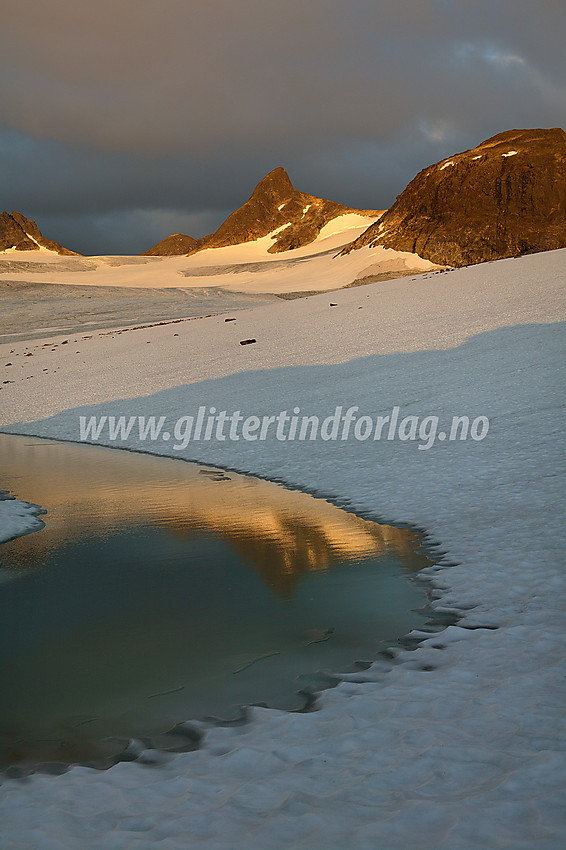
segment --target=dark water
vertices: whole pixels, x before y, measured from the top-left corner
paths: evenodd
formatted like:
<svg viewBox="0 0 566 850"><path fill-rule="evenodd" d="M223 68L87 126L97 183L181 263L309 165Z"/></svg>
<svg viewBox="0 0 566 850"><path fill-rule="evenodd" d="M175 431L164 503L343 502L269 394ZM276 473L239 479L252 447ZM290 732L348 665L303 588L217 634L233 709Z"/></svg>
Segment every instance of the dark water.
<svg viewBox="0 0 566 850"><path fill-rule="evenodd" d="M52 443L31 438L0 435L0 486L47 509L45 529L0 545L0 766L21 762L94 760L118 754L129 737L162 739L163 733L181 721L212 716L228 719L238 716L240 706L259 702L291 710L304 706L303 690L316 690L330 681L325 672L353 670L355 660L372 660L384 645L422 622L423 593L407 578L427 563L414 533L366 521L325 501L260 480L173 460L84 445Z"/></svg>

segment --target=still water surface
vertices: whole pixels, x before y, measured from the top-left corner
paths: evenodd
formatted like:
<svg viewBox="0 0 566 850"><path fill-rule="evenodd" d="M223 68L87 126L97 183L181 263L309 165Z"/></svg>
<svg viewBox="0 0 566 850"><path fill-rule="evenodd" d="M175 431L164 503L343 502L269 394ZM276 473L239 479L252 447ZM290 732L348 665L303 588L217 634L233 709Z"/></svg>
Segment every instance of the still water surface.
<svg viewBox="0 0 566 850"><path fill-rule="evenodd" d="M149 738L161 742L163 733L181 721L208 717L235 718L241 706L255 703L295 710L306 703L302 690L316 690L330 681L326 673L353 670L355 660L370 661L388 643L423 621L424 594L409 578L428 563L413 532L365 520L318 498L265 481L184 462L92 446L49 442L34 438L0 435L0 486L47 509L44 529L0 545L0 766L22 762L94 760L119 753L128 737Z"/></svg>

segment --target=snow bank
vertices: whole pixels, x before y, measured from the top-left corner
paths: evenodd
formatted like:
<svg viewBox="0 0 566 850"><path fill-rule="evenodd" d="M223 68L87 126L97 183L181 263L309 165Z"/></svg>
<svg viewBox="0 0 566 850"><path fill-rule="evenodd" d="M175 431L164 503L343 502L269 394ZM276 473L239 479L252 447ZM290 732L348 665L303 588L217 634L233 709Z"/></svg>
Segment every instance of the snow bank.
<svg viewBox="0 0 566 850"><path fill-rule="evenodd" d="M44 512L39 506L13 499L3 497L0 492L0 543L45 527L43 521L39 519L39 515Z"/></svg>
<svg viewBox="0 0 566 850"><path fill-rule="evenodd" d="M414 635L425 639L414 652L400 648L321 697L318 710L306 716L254 708L249 725L209 731L202 750L170 758L146 751L141 764L120 764L104 774L78 767L61 777L35 776L25 783L6 782L0 790L0 811L6 850L23 846L117 848L162 846L168 848L331 847L450 850L560 850L564 845L565 730L562 718L566 669L563 556L565 495L558 453L564 393L556 376L563 359L565 250L355 289L324 295L239 313L235 323L216 317L184 325L81 339L79 358L70 346L34 350L19 379L1 390L15 431L76 439L78 413L182 415L201 404L265 414L298 405L307 413L331 412L337 404L355 404L372 416L398 405L415 415L488 415L492 427L484 442L437 443L424 453L411 442L190 443L185 456L237 468L329 494L390 521L408 522L425 529L445 554L421 577L434 588L434 608L450 625L443 632ZM129 447L173 454L167 443L141 445L130 439ZM49 357L60 367L39 381ZM254 335L257 345L239 347L239 339Z"/></svg>
<svg viewBox="0 0 566 850"><path fill-rule="evenodd" d="M44 261L52 259L56 260L61 258L61 255L56 251L47 248L39 244L35 238L28 233L24 234L39 247L36 249L23 251L14 247L8 248L0 251L0 257L8 257L16 259Z"/></svg>

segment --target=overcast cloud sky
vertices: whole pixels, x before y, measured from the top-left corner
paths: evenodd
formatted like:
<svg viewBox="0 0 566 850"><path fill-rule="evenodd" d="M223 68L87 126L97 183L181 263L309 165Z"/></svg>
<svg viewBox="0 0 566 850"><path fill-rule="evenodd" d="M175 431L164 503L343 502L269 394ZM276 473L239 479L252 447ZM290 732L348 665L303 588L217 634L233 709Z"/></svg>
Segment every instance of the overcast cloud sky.
<svg viewBox="0 0 566 850"><path fill-rule="evenodd" d="M564 126L566 115L566 3L562 0L263 0L48 0L20 0L4 8L0 33L0 206L36 219L45 235L83 253L139 253L173 231L199 236L213 230L227 214L247 199L256 183L272 168L283 164L297 188L356 207L387 208L418 170L452 153L472 147L491 135L510 128Z"/></svg>

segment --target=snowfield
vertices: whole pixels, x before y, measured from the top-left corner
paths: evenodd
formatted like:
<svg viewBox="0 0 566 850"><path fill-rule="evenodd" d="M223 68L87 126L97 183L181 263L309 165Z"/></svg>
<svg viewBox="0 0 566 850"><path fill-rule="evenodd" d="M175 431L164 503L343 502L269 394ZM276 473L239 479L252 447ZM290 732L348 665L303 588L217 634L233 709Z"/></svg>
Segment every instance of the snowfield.
<svg viewBox="0 0 566 850"><path fill-rule="evenodd" d="M300 248L276 254L268 253L276 233L288 225L282 226L261 239L228 247L203 250L191 256L155 257L130 256L108 257L62 257L51 251L18 251L10 249L0 253L0 281L8 282L24 278L29 282L48 284L87 285L135 288L220 288L228 292L254 294L264 293L283 294L326 290L346 286L361 278L373 275L393 277L432 270L440 267L414 254L379 247L362 249L340 258L334 257L347 243L356 238L378 218L346 213L334 219L323 228L315 241Z"/></svg>
<svg viewBox="0 0 566 850"><path fill-rule="evenodd" d="M122 763L105 772L76 766L63 776L36 775L24 781L6 780L0 789L3 850L24 848L122 850L136 848L322 848L458 850L562 850L565 842L566 730L563 721L566 677L564 534L565 491L560 447L564 392L560 376L566 315L566 249L356 288L240 311L232 323L230 314L125 332L92 333L0 346L0 356L10 356L10 381L0 388L2 430L78 441L78 415L166 415L170 422L202 405L263 416L299 406L304 414L329 415L338 404L375 417L399 405L403 415L489 416L490 430L484 441L437 442L426 452L410 441L194 442L178 453L166 442L141 442L132 435L123 446L235 468L322 493L386 521L424 528L440 562L419 574L431 591L435 612L449 624L444 630L413 634L417 649L398 648L321 696L315 711L302 715L253 708L247 725L208 729L201 750L171 757L145 750L137 763Z"/></svg>

